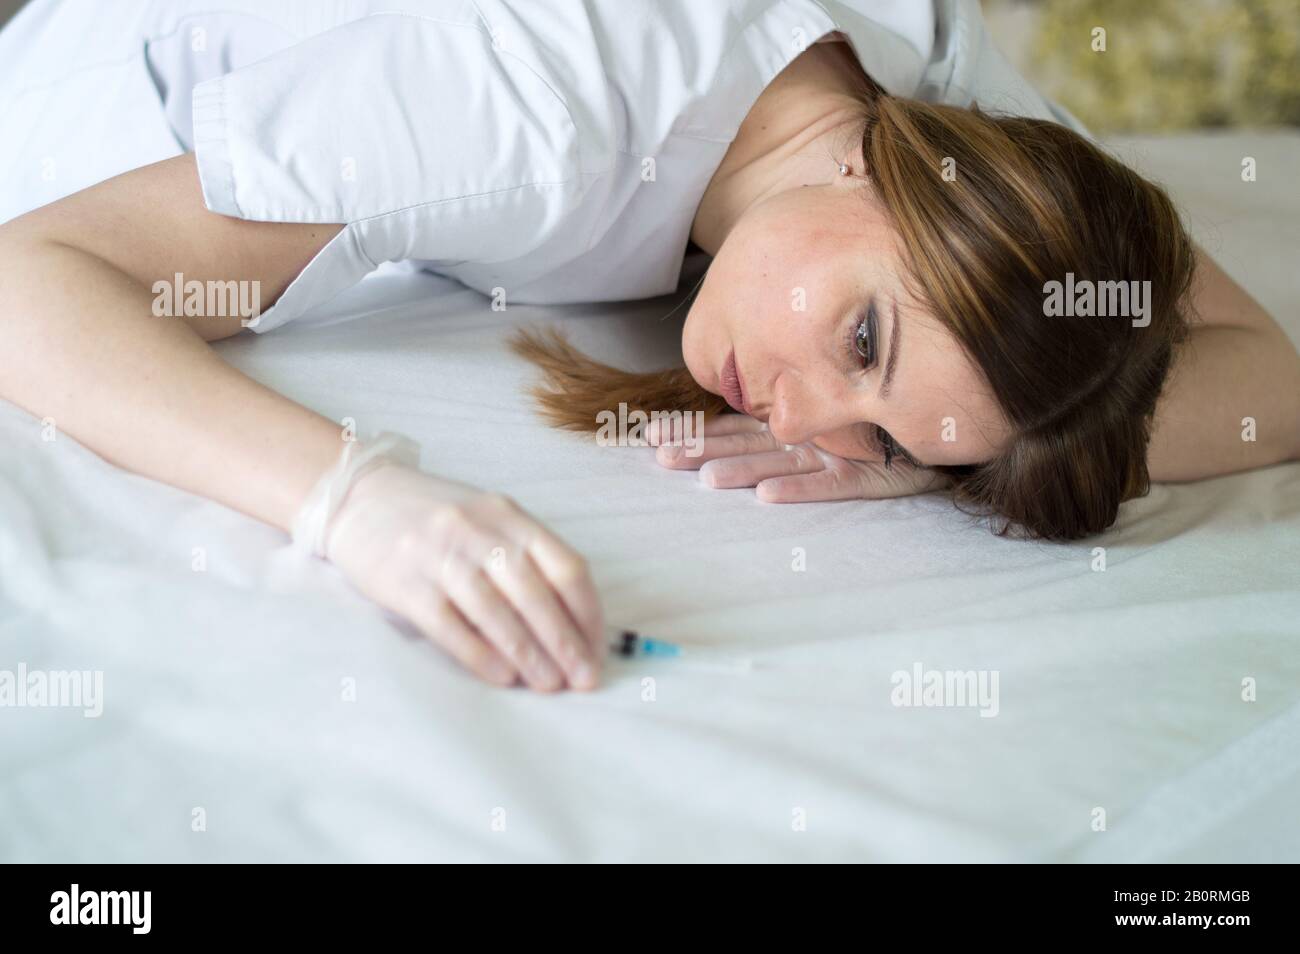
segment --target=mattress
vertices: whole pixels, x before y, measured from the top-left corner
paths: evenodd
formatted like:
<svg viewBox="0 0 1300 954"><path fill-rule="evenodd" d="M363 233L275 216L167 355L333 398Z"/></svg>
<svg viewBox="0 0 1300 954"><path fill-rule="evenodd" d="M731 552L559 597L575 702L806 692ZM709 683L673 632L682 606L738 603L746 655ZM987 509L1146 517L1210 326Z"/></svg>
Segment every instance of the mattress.
<svg viewBox="0 0 1300 954"><path fill-rule="evenodd" d="M648 448L606 446L543 426L524 395L532 374L503 344L511 328L552 323L600 358L638 370L674 364L693 259L677 296L632 303L493 311L488 300L444 278L390 266L299 323L218 344L223 356L251 376L334 419L406 433L422 443L424 468L512 495L589 557L610 620L682 644L682 658L611 663L600 691L551 695L487 687L352 591L331 566L292 555L284 534L219 505L115 468L65 435L5 403L0 412L0 671L99 673L97 707L16 705L0 708L0 859L7 861L1300 861L1300 463L1191 484L1154 486L1104 536L1068 545L1001 540L941 497L779 506L658 468ZM1202 244L1300 340L1299 197L1290 178L1300 156L1300 134L1242 132L1117 140L1115 151L1168 185ZM997 691L977 705L932 705L916 687L934 673L970 674ZM1258 181L1240 181L1241 156L1257 158Z"/></svg>

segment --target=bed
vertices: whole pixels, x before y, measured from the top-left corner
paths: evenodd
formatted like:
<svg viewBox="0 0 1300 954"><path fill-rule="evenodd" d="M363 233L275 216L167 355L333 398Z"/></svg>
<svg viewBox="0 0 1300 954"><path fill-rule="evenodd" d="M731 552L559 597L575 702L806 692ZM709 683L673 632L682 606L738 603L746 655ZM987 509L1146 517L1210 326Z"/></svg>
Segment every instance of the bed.
<svg viewBox="0 0 1300 954"><path fill-rule="evenodd" d="M1006 861L1092 862L1300 860L1300 463L1189 485L1158 485L1101 538L1068 545L1000 540L935 496L880 502L760 505L749 491L709 491L690 474L662 471L647 448L599 448L592 439L546 429L522 395L532 375L503 345L510 328L552 322L594 355L637 369L674 362L681 298L558 309L517 306L495 313L486 298L438 277L389 266L301 323L218 345L246 373L335 419L404 432L422 442L425 468L511 494L589 557L610 619L686 646L681 659L612 662L601 691L553 696L486 687L351 591L329 565L295 558L281 533L223 507L115 468L71 439L6 403L0 413L0 670L102 672L102 714L36 705L0 707L0 859L7 861ZM1300 339L1299 133L1235 133L1116 140L1115 151L1169 185L1201 243ZM900 672L996 673L997 707L897 705ZM1258 181L1240 180L1244 155L1256 157Z"/></svg>

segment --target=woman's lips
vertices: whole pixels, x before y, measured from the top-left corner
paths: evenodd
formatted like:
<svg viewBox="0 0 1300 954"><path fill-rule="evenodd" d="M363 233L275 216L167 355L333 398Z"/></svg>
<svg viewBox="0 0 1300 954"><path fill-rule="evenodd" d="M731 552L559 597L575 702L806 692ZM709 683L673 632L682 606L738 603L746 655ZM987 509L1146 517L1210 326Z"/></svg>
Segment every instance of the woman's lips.
<svg viewBox="0 0 1300 954"><path fill-rule="evenodd" d="M750 414L749 408L733 350L729 354L720 374L720 387L724 398L733 409L741 413Z"/></svg>

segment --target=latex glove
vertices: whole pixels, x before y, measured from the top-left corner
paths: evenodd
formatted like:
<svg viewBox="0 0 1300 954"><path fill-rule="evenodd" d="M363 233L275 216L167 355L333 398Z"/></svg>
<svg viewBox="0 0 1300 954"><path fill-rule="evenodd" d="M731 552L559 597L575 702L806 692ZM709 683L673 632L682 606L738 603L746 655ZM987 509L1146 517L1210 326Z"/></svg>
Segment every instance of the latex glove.
<svg viewBox="0 0 1300 954"><path fill-rule="evenodd" d="M586 690L597 686L606 648L601 607L586 564L583 558L508 498L427 474L402 464L381 460L355 478L324 531L324 553L363 595L405 618L480 678L506 686L521 678L532 688L550 692L566 686Z"/></svg>
<svg viewBox="0 0 1300 954"><path fill-rule="evenodd" d="M697 456L689 455L679 432L665 433L653 422L646 428L646 440L657 447L657 462L670 469L699 470L700 482L717 489L754 487L758 498L766 502L783 503L860 499L882 499L924 493L944 487L950 482L945 476L895 458L887 469L882 460L855 460L832 454L813 441L787 446L776 441L764 423L744 414L723 414L706 421Z"/></svg>

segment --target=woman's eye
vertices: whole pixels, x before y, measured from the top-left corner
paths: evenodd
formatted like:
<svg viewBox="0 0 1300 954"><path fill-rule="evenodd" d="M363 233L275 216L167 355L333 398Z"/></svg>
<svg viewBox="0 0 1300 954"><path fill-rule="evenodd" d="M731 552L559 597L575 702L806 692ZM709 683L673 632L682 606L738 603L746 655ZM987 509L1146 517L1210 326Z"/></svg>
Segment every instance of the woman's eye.
<svg viewBox="0 0 1300 954"><path fill-rule="evenodd" d="M876 447L883 457L883 464L887 469L891 467L893 460L900 459L915 467L921 467L922 465L901 448L898 444L886 430L878 425L872 425L872 434Z"/></svg>
<svg viewBox="0 0 1300 954"><path fill-rule="evenodd" d="M887 431L877 425L872 429L876 444L883 456L883 464L886 469L890 468L893 458L900 455L897 446Z"/></svg>
<svg viewBox="0 0 1300 954"><path fill-rule="evenodd" d="M864 369L868 370L876 365L877 355L877 322L873 303L867 314L856 328L853 343L854 351L861 360Z"/></svg>

